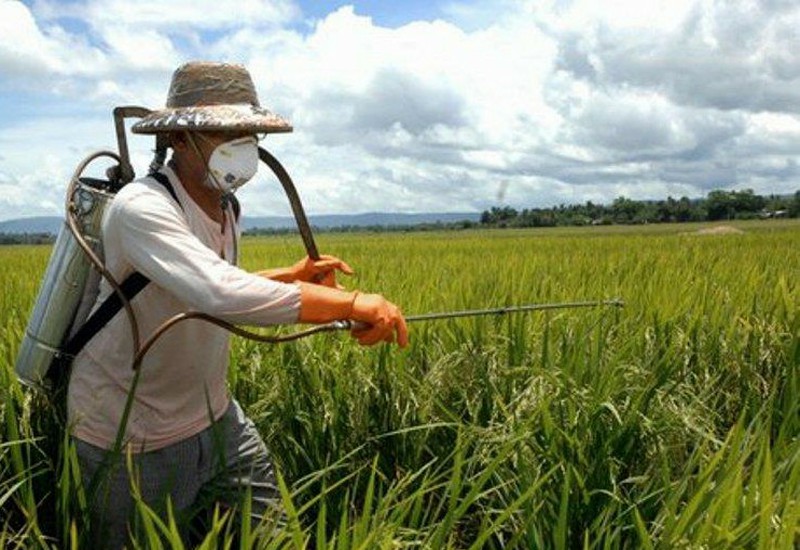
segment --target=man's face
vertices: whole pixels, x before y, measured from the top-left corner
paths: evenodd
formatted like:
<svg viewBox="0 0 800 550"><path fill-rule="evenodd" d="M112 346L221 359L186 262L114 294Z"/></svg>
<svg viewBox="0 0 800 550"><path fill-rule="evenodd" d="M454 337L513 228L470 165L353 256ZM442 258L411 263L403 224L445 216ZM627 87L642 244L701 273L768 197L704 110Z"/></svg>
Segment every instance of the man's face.
<svg viewBox="0 0 800 550"><path fill-rule="evenodd" d="M204 183L211 188L225 193L232 192L249 181L256 173L258 168L259 156L257 148L258 137L251 132L228 132L207 132L190 134L190 140L195 146L198 161L204 164L207 171L203 178Z"/></svg>
<svg viewBox="0 0 800 550"><path fill-rule="evenodd" d="M199 184L204 184L210 174L209 165L216 149L222 144L245 138L251 138L253 143L257 142L259 136L253 132L243 131L215 131L195 132L184 131L172 134L170 141L174 151L174 155L181 178L187 182L195 182ZM245 164L250 168L245 170L235 162L235 166L220 166L216 168L226 174L229 172L234 173L234 178L245 180L248 170L253 168L252 163L258 164L258 155L256 151L254 161L251 153L247 156ZM229 155L224 155L220 158L230 160Z"/></svg>

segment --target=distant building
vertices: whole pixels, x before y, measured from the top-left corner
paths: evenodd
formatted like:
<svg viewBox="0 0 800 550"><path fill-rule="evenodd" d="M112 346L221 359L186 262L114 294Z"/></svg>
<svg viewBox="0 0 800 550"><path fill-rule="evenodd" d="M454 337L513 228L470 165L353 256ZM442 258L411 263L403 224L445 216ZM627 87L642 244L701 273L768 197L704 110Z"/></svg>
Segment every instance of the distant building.
<svg viewBox="0 0 800 550"><path fill-rule="evenodd" d="M763 210L759 213L759 217L763 219L776 218L785 218L789 217L789 210Z"/></svg>

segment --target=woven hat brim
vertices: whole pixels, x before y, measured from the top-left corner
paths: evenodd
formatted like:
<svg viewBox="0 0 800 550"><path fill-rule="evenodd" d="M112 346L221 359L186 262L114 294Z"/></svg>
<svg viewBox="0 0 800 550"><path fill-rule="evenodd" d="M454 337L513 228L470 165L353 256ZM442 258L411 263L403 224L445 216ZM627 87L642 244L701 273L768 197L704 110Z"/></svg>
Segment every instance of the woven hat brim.
<svg viewBox="0 0 800 550"><path fill-rule="evenodd" d="M255 133L271 133L290 132L294 129L288 121L267 109L247 104L248 105L219 105L197 106L168 109L153 112L135 123L131 129L135 134L153 134L174 131L247 131Z"/></svg>

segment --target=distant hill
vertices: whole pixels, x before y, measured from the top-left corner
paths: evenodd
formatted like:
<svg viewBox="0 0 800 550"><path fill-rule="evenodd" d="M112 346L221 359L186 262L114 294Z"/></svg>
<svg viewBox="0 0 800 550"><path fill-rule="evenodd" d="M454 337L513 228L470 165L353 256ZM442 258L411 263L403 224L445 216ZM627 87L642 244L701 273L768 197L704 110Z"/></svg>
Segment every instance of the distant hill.
<svg viewBox="0 0 800 550"><path fill-rule="evenodd" d="M451 223L465 220L476 221L480 219L480 213L426 213L414 214L392 213L368 213L348 215L327 215L309 216L309 220L312 226L327 229L348 226L352 227L375 226L406 226L437 223ZM16 219L0 222L0 233L10 234L41 233L57 234L63 223L62 217L33 217ZM242 230L265 229L281 229L292 228L296 226L294 218L285 216L253 217L245 216L242 220Z"/></svg>
<svg viewBox="0 0 800 550"><path fill-rule="evenodd" d="M415 214L393 213L364 213L349 215L309 215L309 221L312 226L326 229L349 226L354 227L377 226L407 226L437 223L451 223L465 220L476 221L480 219L481 213L423 213ZM295 227L296 223L293 217L245 217L242 221L243 230L262 229L282 229Z"/></svg>
<svg viewBox="0 0 800 550"><path fill-rule="evenodd" d="M0 233L9 234L24 234L45 233L53 235L57 234L64 222L62 217L52 216L48 217L33 217L16 219L0 222Z"/></svg>

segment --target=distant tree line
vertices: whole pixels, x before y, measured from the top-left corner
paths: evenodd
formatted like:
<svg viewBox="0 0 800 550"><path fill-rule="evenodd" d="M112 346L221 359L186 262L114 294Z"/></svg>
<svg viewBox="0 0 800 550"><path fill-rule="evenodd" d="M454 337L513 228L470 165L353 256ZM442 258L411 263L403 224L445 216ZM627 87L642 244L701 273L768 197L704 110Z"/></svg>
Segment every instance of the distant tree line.
<svg viewBox="0 0 800 550"><path fill-rule="evenodd" d="M416 224L370 225L348 225L320 227L311 225L314 233L357 233L361 232L376 233L409 232L420 232L477 228L482 225L477 221L469 220L463 220L452 222L428 222ZM298 233L297 228L291 227L287 228L255 228L246 230L242 234L251 236L268 235L285 235Z"/></svg>
<svg viewBox="0 0 800 550"><path fill-rule="evenodd" d="M465 220L454 222L425 223L410 225L346 225L334 227L314 227L314 232L393 232L430 231L477 228L482 227L536 227L687 222L769 218L800 218L800 189L792 195L770 195L765 197L754 193L750 188L742 191L711 191L704 199L690 199L685 197L654 201L638 201L623 197L616 198L611 205L601 205L588 201L584 204L518 210L511 207L494 207L482 213L479 221ZM0 233L0 245L17 244L53 244L56 236L47 233ZM245 231L244 235L280 235L297 233L297 228L257 228Z"/></svg>
<svg viewBox="0 0 800 550"><path fill-rule="evenodd" d="M42 233L0 233L0 245L23 244L31 244L35 245L44 244L53 244L55 241L55 236L49 233L44 232Z"/></svg>
<svg viewBox="0 0 800 550"><path fill-rule="evenodd" d="M590 201L579 205L560 205L553 207L524 209L520 211L510 207L494 207L483 212L480 219L481 226L500 227L547 227L551 226L665 223L784 217L800 217L800 189L792 195L771 195L766 197L755 194L750 188L742 191L712 191L703 199L690 199L685 197L654 201L638 201L620 196L609 205L599 205Z"/></svg>

